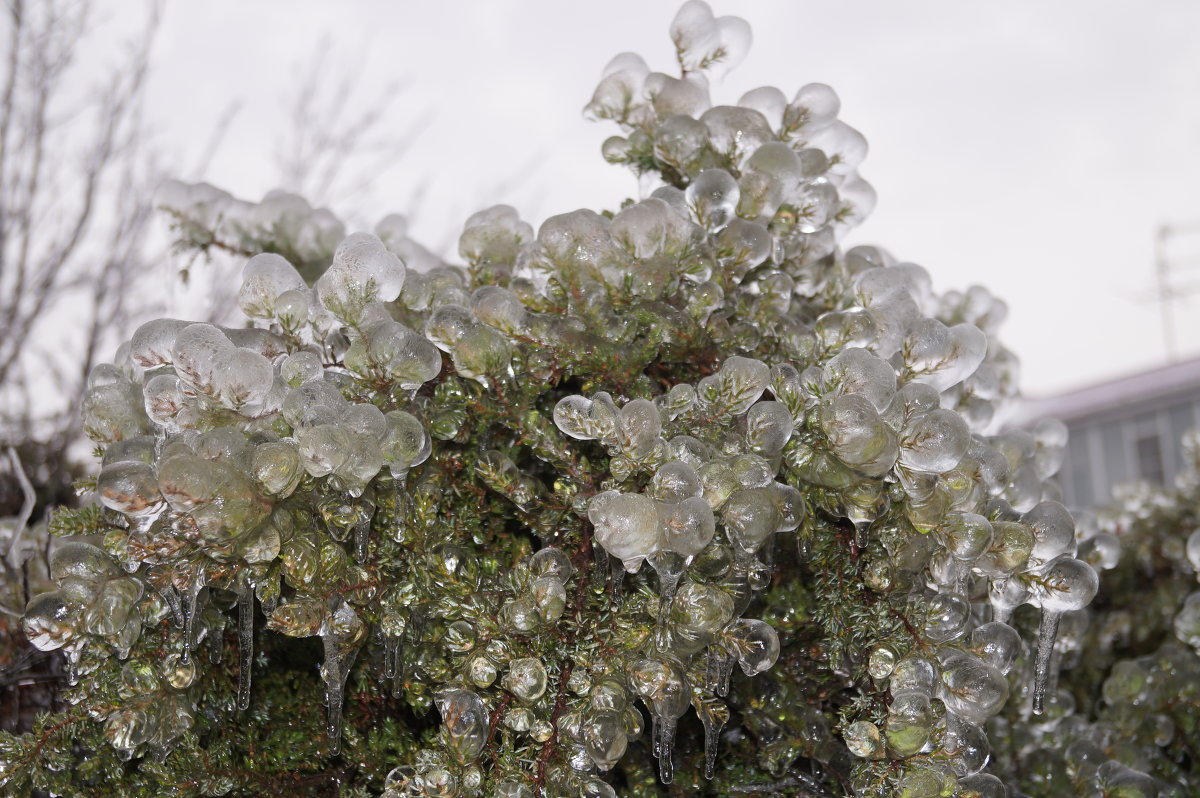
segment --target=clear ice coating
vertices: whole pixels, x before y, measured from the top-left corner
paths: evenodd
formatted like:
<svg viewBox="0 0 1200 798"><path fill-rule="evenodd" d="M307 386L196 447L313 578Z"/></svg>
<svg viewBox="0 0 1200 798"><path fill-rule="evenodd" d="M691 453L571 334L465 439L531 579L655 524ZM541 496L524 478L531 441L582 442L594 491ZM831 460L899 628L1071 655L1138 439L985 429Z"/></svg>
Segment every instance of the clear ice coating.
<svg viewBox="0 0 1200 798"><path fill-rule="evenodd" d="M887 622L856 625L837 677L852 676L840 735L853 756L894 769L896 785L914 795L993 794L984 724L1006 724L1007 676L1027 660L1012 617L1024 603L1042 608L1032 701L1046 726L1067 727L1068 696L1054 689L1054 673L1076 650L1097 569L1116 566L1123 545L1115 535L1078 530L1049 482L1066 452L1062 425L996 432L997 411L1015 394L1015 361L994 336L1006 307L980 287L937 295L927 272L872 246L839 250L838 240L870 211L875 195L857 173L866 139L840 119L839 97L825 84L753 89L729 106L710 93L710 80L745 57L748 26L691 0L671 23L678 73L655 72L641 57L623 53L606 67L586 112L620 126L601 152L645 177L643 197L607 211L579 210L549 218L536 230L507 205L472 214L458 239L459 263L445 261L409 237L407 221L394 214L350 236L332 213L282 191L246 204L208 186L169 185L163 200L198 247L226 240L249 257L236 300L254 328L162 319L143 324L113 360L90 371L83 406L84 429L104 452L95 492L112 526L102 548L64 543L52 561L53 590L30 601L22 625L37 648L65 650L73 680L88 679L97 659L129 662L128 692L152 711L123 707L102 722L122 757L166 752L191 721L190 688L208 676L193 648L205 644L214 663L236 619L239 709L249 707L256 611L266 616L266 634L321 638L329 752L340 751L346 692L358 652L367 645L385 691L415 707L434 704L441 723L388 778L389 795L616 795L596 773L618 768L630 749L647 744L669 784L677 723L692 706L704 727L705 776L717 772L721 731L736 717L738 736L781 727L822 757L841 750L826 718L788 692L791 669L828 653L838 633L822 629L813 649L797 652L795 587L815 612L847 599ZM155 702L140 635L170 617L174 628L152 670L172 698ZM1171 620L1179 642L1200 648L1200 599L1190 596ZM1144 668L1136 662L1105 687L1106 696L1134 690ZM495 739L515 752L508 765L484 750ZM1200 572L1200 532L1185 547ZM855 701L872 691L891 703ZM638 698L651 713L645 736ZM1109 767L1112 780L1138 778Z"/></svg>

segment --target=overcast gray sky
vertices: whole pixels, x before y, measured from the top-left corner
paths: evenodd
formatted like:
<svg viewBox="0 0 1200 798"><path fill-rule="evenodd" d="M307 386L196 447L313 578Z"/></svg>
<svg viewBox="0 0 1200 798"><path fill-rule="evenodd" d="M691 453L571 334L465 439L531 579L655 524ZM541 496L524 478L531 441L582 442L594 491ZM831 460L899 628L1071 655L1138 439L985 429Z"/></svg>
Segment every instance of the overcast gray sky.
<svg viewBox="0 0 1200 798"><path fill-rule="evenodd" d="M939 291L982 283L1010 303L1005 340L1022 357L1025 392L1038 396L1163 363L1165 357L1159 310L1154 303L1153 234L1159 223L1200 222L1200 4L1192 0L1008 0L1004 2L710 0L715 12L748 19L756 37L748 59L712 92L716 103L734 103L747 88L774 84L790 95L808 81L829 82L843 98L842 118L864 132L872 147L861 173L879 190L879 207L848 243L877 243L929 270ZM316 0L212 0L167 5L149 97L161 144L187 167L232 99L244 103L207 175L210 181L249 199L262 195L276 178L274 152L286 123L282 98L322 40L331 42L333 62L353 70L364 101L397 79L406 84L387 120L397 135L419 120L421 135L400 161L377 182L375 195L343 198L342 211L368 212L371 221L392 210L410 214L417 237L435 249L451 246L466 215L489 203L508 202L536 227L546 216L582 207L613 208L638 190L631 174L600 159L599 145L615 128L582 120L581 113L608 58L623 50L635 51L662 72L674 66L667 28L678 3L623 0L599 2L320 2ZM1197 299L1177 305L1178 333L1185 354L1200 354L1200 321L1193 321ZM1178 249L1200 253L1199 235L1177 241ZM128 13L128 3L107 0L118 19Z"/></svg>

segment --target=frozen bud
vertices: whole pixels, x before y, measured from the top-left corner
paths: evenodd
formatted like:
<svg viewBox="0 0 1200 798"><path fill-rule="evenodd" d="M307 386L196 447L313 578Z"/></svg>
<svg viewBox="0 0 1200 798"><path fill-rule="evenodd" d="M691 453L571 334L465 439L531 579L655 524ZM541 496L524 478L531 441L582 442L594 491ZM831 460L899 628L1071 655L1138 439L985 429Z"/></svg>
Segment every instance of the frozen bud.
<svg viewBox="0 0 1200 798"><path fill-rule="evenodd" d="M654 154L657 159L684 173L691 172L702 156L707 142L705 126L690 115L681 113L668 116L660 122L654 133Z"/></svg>
<svg viewBox="0 0 1200 798"><path fill-rule="evenodd" d="M576 395L564 397L556 404L553 414L554 421L559 430L570 437L580 440L609 439L616 434L617 417L619 413L608 393L600 391L590 399Z"/></svg>
<svg viewBox="0 0 1200 798"><path fill-rule="evenodd" d="M712 150L727 159L732 166L739 167L746 158L764 144L775 138L766 119L755 110L733 106L716 106L705 111L700 118L707 128L709 141Z"/></svg>
<svg viewBox="0 0 1200 798"><path fill-rule="evenodd" d="M151 368L173 362L173 352L176 338L181 330L188 326L188 322L171 319L157 319L142 324L134 333L130 341L130 356L140 367Z"/></svg>
<svg viewBox="0 0 1200 798"><path fill-rule="evenodd" d="M1073 553L1075 544L1075 523L1066 507L1056 501L1043 501L1022 515L1020 521L1031 529L1035 541L1029 557L1031 565L1040 565L1064 554Z"/></svg>
<svg viewBox="0 0 1200 798"><path fill-rule="evenodd" d="M778 141L769 141L755 150L742 166L739 182L740 192L739 217L769 221L783 203L796 197L803 179L803 168L798 155L788 144Z"/></svg>
<svg viewBox="0 0 1200 798"><path fill-rule="evenodd" d="M624 494L614 491L606 491L593 497L589 504L588 515L595 528L595 540L609 555L621 560L628 571L635 572L644 560L658 549L660 523L657 506L654 500L641 494Z"/></svg>
<svg viewBox="0 0 1200 798"><path fill-rule="evenodd" d="M738 106L756 110L763 115L772 129L778 130L782 127L788 102L785 95L778 89L774 87L760 87L745 93L738 101Z"/></svg>
<svg viewBox="0 0 1200 798"><path fill-rule="evenodd" d="M947 327L935 318L925 318L915 324L906 338L901 349L905 379L929 384L940 392L961 382L973 374L982 362L987 352L987 336L971 324L963 324Z"/></svg>
<svg viewBox="0 0 1200 798"><path fill-rule="evenodd" d="M679 718L685 713L690 705L690 691L685 672L677 661L666 657L643 660L634 664L629 673L631 685L636 693L644 699L660 723L665 719L672 720Z"/></svg>
<svg viewBox="0 0 1200 798"><path fill-rule="evenodd" d="M583 739L588 756L596 766L602 770L609 770L618 762L625 752L628 740L620 713L612 710L602 710L591 715L590 719L583 725L582 732Z"/></svg>
<svg viewBox="0 0 1200 798"><path fill-rule="evenodd" d="M937 529L937 533L948 551L957 559L969 562L973 561L983 554L991 544L993 537L993 529L991 523L983 516L973 513L949 513L942 524Z"/></svg>
<svg viewBox="0 0 1200 798"><path fill-rule="evenodd" d="M702 172L691 182L686 190L686 198L689 206L700 224L713 232L723 229L733 217L740 198L740 190L737 182L727 171L720 169L709 169Z"/></svg>
<svg viewBox="0 0 1200 798"><path fill-rule="evenodd" d="M671 606L672 621L691 631L711 636L727 625L734 615L734 601L730 594L716 587L702 583L687 581L678 590Z"/></svg>
<svg viewBox="0 0 1200 798"><path fill-rule="evenodd" d="M406 469L424 462L430 455L432 448L432 442L422 423L406 411L394 410L386 414L387 430L381 441L382 454L385 462L395 470Z"/></svg>
<svg viewBox="0 0 1200 798"><path fill-rule="evenodd" d="M928 603L923 630L924 637L932 643L945 643L958 638L964 634L970 619L970 603L960 595L955 593L939 593L931 598Z"/></svg>
<svg viewBox="0 0 1200 798"><path fill-rule="evenodd" d="M1008 697L1009 685L1002 672L974 656L966 653L952 654L942 664L938 694L950 712L971 723L982 723L1001 709Z"/></svg>
<svg viewBox="0 0 1200 798"><path fill-rule="evenodd" d="M897 659L894 650L887 646L879 646L871 651L868 660L868 673L873 679L880 680L887 678L892 672L895 667Z"/></svg>
<svg viewBox="0 0 1200 798"><path fill-rule="evenodd" d="M51 579L60 583L67 579L75 579L97 584L122 574L118 565L107 553L93 545L77 541L73 541L58 546L51 555L49 563Z"/></svg>
<svg viewBox="0 0 1200 798"><path fill-rule="evenodd" d="M911 691L898 695L893 691L893 700L889 708L885 726L885 733L889 746L895 754L901 757L913 756L923 749L931 737L935 720L931 705L931 698L929 694L921 691Z"/></svg>
<svg viewBox="0 0 1200 798"><path fill-rule="evenodd" d="M1024 567L1028 560L1034 543L1032 531L1022 523L1010 521L997 521L992 524L993 532L993 542L989 549L976 560L976 567L983 573L990 576L997 576L1011 573Z"/></svg>
<svg viewBox="0 0 1200 798"><path fill-rule="evenodd" d="M749 48L752 37L749 25L742 19L731 16L715 18L709 5L701 0L689 0L678 11L670 26L670 32L680 66L684 73L699 70L708 70L719 76L738 65L744 58Z"/></svg>
<svg viewBox="0 0 1200 798"><path fill-rule="evenodd" d="M726 635L744 673L749 677L769 669L777 661L780 651L779 638L774 628L761 620L741 618L735 621L726 629Z"/></svg>
<svg viewBox="0 0 1200 798"><path fill-rule="evenodd" d="M512 263L516 260L522 243L533 240L533 228L527 223L520 221L517 211L509 205L497 205L477 212L468 218L459 241L459 254L471 264L500 263Z"/></svg>
<svg viewBox="0 0 1200 798"><path fill-rule="evenodd" d="M1187 597L1173 621L1173 629L1176 637L1194 649L1200 652L1200 592L1194 592Z"/></svg>
<svg viewBox="0 0 1200 798"><path fill-rule="evenodd" d="M143 590L141 582L131 577L113 578L104 583L92 604L84 612L82 618L83 624L88 631L94 634L105 635L114 635L125 626L135 605L142 595Z"/></svg>
<svg viewBox="0 0 1200 798"><path fill-rule="evenodd" d="M899 455L898 441L895 432L882 419L869 400L858 394L845 394L835 398L832 402L821 407L818 416L818 421L835 456L846 464L871 476L881 476L889 471Z"/></svg>
<svg viewBox="0 0 1200 798"><path fill-rule="evenodd" d="M704 499L699 497L691 497L677 503L659 502L658 506L661 528L661 533L658 545L658 550L674 552L688 559L702 552L715 535L715 518L712 510Z"/></svg>
<svg viewBox="0 0 1200 798"><path fill-rule="evenodd" d="M360 373L375 373L407 390L414 390L438 375L442 368L442 358L436 347L430 341L399 322L387 320L373 324L366 330L364 338L365 348L361 352L357 351L358 343L346 356L347 366Z"/></svg>
<svg viewBox="0 0 1200 798"><path fill-rule="evenodd" d="M867 399L877 411L882 413L892 403L897 387L896 375L891 365L865 349L852 347L843 350L827 362L822 370L822 378L827 388L838 394L857 394Z"/></svg>
<svg viewBox="0 0 1200 798"><path fill-rule="evenodd" d="M1200 578L1200 529L1191 533L1187 540L1185 549L1187 560Z"/></svg>
<svg viewBox="0 0 1200 798"><path fill-rule="evenodd" d="M350 456L353 445L350 432L340 425L329 423L323 423L297 430L295 435L304 468L313 478L326 476L342 467Z"/></svg>
<svg viewBox="0 0 1200 798"><path fill-rule="evenodd" d="M643 399L635 399L626 404L617 415L616 436L618 444L629 457L641 457L650 453L659 439L662 426L661 416L657 407L653 402Z"/></svg>
<svg viewBox="0 0 1200 798"><path fill-rule="evenodd" d="M112 463L104 467L99 474L96 490L101 502L107 507L130 516L140 516L155 512L161 505L163 499L159 490L157 477L149 464L138 461L128 462Z"/></svg>
<svg viewBox="0 0 1200 798"><path fill-rule="evenodd" d="M454 347L466 334L477 326L477 322L471 310L462 305L452 303L440 305L427 319L424 330L425 337L444 352L451 353Z"/></svg>
<svg viewBox="0 0 1200 798"><path fill-rule="evenodd" d="M228 353L213 373L213 383L215 396L225 407L236 410L257 408L262 405L273 385L274 371L272 364L265 356L249 350L238 348Z"/></svg>
<svg viewBox="0 0 1200 798"><path fill-rule="evenodd" d="M283 337L269 330L255 327L246 328L219 328L235 347L245 349L259 354L273 362L279 357L288 353L288 343Z"/></svg>
<svg viewBox="0 0 1200 798"><path fill-rule="evenodd" d="M694 468L686 463L677 460L666 463L657 470L651 482L650 493L655 498L665 502L679 502L686 499L702 495L703 489L699 476Z"/></svg>
<svg viewBox="0 0 1200 798"><path fill-rule="evenodd" d="M747 422L746 440L751 451L764 456L773 457L781 451L793 433L793 418L786 406L779 401L762 401L756 403L748 410L746 418Z"/></svg>
<svg viewBox="0 0 1200 798"><path fill-rule="evenodd" d="M767 227L759 223L734 217L721 231L716 239L716 253L721 265L730 275L734 282L739 282L750 271L764 262L770 256L773 246L773 239Z"/></svg>
<svg viewBox="0 0 1200 798"><path fill-rule="evenodd" d="M448 746L458 757L464 763L473 761L478 757L486 742L490 719L483 701L477 693L463 689L451 689L440 692L434 700L443 719L442 733Z"/></svg>
<svg viewBox="0 0 1200 798"><path fill-rule="evenodd" d="M725 360L718 373L704 378L697 384L697 392L701 402L708 412L722 413L733 416L746 412L761 396L769 383L769 367L760 360L738 356L731 356Z"/></svg>
<svg viewBox="0 0 1200 798"><path fill-rule="evenodd" d="M799 131L805 137L832 124L836 119L840 109L840 100L834 90L826 84L818 83L811 83L800 88L785 112L785 127L791 131Z"/></svg>
<svg viewBox="0 0 1200 798"><path fill-rule="evenodd" d="M180 391L180 380L173 374L156 374L148 380L143 387L145 410L149 418L157 424L164 425L172 424L187 402Z"/></svg>
<svg viewBox="0 0 1200 798"><path fill-rule="evenodd" d="M342 422L352 431L378 439L385 435L388 427L386 418L382 411L373 404L365 403L356 403L347 408L342 418Z"/></svg>
<svg viewBox="0 0 1200 798"><path fill-rule="evenodd" d="M255 447L252 457L252 473L256 481L266 494L278 498L284 498L296 488L303 474L300 456L295 445L283 441L263 443Z"/></svg>
<svg viewBox="0 0 1200 798"><path fill-rule="evenodd" d="M324 371L320 356L312 351L302 350L286 356L281 365L281 375L289 386L298 387L307 382L321 379Z"/></svg>
<svg viewBox="0 0 1200 798"><path fill-rule="evenodd" d="M574 573L575 569L569 558L561 549L554 547L546 547L537 551L531 556L529 566L531 574L535 577L553 577L564 582Z"/></svg>
<svg viewBox="0 0 1200 798"><path fill-rule="evenodd" d="M847 726L844 736L848 749L854 756L865 759L874 759L881 758L884 753L884 745L880 731L875 724L868 721L858 721Z"/></svg>
<svg viewBox="0 0 1200 798"><path fill-rule="evenodd" d="M732 493L722 509L722 521L730 537L746 552L755 552L778 531L782 523L782 518L774 490L764 487L758 488L741 489Z"/></svg>
<svg viewBox="0 0 1200 798"><path fill-rule="evenodd" d="M172 360L178 375L196 391L212 396L216 393L215 376L217 371L235 350L235 346L224 333L214 325L197 322L186 327L178 333L172 352Z"/></svg>
<svg viewBox="0 0 1200 798"><path fill-rule="evenodd" d="M1044 612L1059 613L1082 609L1088 605L1095 596L1098 589L1098 576L1092 567L1079 560L1064 556L1054 560L1033 586L1035 600Z"/></svg>
<svg viewBox="0 0 1200 798"><path fill-rule="evenodd" d="M945 409L937 409L911 417L902 430L899 439L899 464L913 471L937 474L949 471L959 464L971 444L970 431L962 417L954 411Z"/></svg>
<svg viewBox="0 0 1200 798"><path fill-rule="evenodd" d="M910 656L903 659L894 667L889 683L889 687L893 695L903 692L912 691L931 693L934 687L937 671L933 663L928 659L918 656Z"/></svg>
<svg viewBox="0 0 1200 798"><path fill-rule="evenodd" d="M560 618L565 610L567 597L565 587L562 580L554 576L545 576L535 580L531 589L531 593L538 612L544 622L552 622Z"/></svg>
<svg viewBox="0 0 1200 798"><path fill-rule="evenodd" d="M686 75L682 78L675 78L663 73L653 72L647 76L644 85L644 95L649 102L655 115L659 118L681 115L695 117L700 115L711 106L707 79L701 74ZM635 131L631 137L631 141L636 141L640 131Z"/></svg>
<svg viewBox="0 0 1200 798"><path fill-rule="evenodd" d="M481 324L468 331L456 344L452 356L456 370L465 377L480 379L499 375L509 371L512 354L512 346L508 338L502 333L488 326Z"/></svg>
<svg viewBox="0 0 1200 798"><path fill-rule="evenodd" d="M290 332L295 332L307 322L311 305L309 289L297 289L283 292L275 299L275 317L280 323L283 329Z"/></svg>
<svg viewBox="0 0 1200 798"><path fill-rule="evenodd" d="M1116 567L1120 561L1122 550L1120 540L1114 535L1104 532L1100 532L1089 538L1079 545L1078 554L1079 558L1098 570L1108 570Z"/></svg>
<svg viewBox="0 0 1200 798"><path fill-rule="evenodd" d="M995 621L977 627L971 634L969 648L987 664L1005 674L1011 669L1022 649L1022 642L1019 634L1014 628L1003 622Z"/></svg>
<svg viewBox="0 0 1200 798"><path fill-rule="evenodd" d="M590 210L582 209L573 212L548 218L539 229L538 241L546 258L554 265L567 270L578 270L612 284L622 282L627 271L623 268L612 268L624 262L624 256L610 235L608 219Z"/></svg>
<svg viewBox="0 0 1200 798"><path fill-rule="evenodd" d="M316 292L321 303L339 319L348 323L356 323L366 305L372 302L392 302L399 296L405 277L405 266L375 236L367 233L355 233L344 239L335 251L332 264L316 282Z"/></svg>
<svg viewBox="0 0 1200 798"><path fill-rule="evenodd" d="M649 73L649 69L641 57L632 53L621 53L612 59L603 71L603 77L596 89L591 100L584 110L586 115L594 119L609 119L624 122L634 113L641 98L644 82Z"/></svg>
<svg viewBox="0 0 1200 798"><path fill-rule="evenodd" d="M263 253L250 258L243 268L242 281L238 296L239 307L250 318L272 319L276 313L276 299L285 292L294 290L301 291L307 288L306 283L293 266L281 255L270 253Z"/></svg>
<svg viewBox="0 0 1200 798"><path fill-rule="evenodd" d="M497 286L483 286L473 293L471 299L471 308L477 318L484 323L508 335L517 335L524 331L528 312L519 297L510 290Z"/></svg>
<svg viewBox="0 0 1200 798"><path fill-rule="evenodd" d="M502 681L502 686L520 700L525 701L534 701L541 697L547 687L547 674L544 666L538 658L529 657L514 660L510 663L509 668Z"/></svg>
<svg viewBox="0 0 1200 798"><path fill-rule="evenodd" d="M61 647L76 635L76 631L71 619L71 609L59 592L55 591L41 594L35 597L28 603L22 621L22 628L26 636L35 647L41 651L50 651Z"/></svg>
<svg viewBox="0 0 1200 798"><path fill-rule="evenodd" d="M151 427L145 412L142 390L136 385L122 378L118 381L89 386L84 395L82 412L83 428L88 437L97 442L110 443L139 436L150 432Z"/></svg>

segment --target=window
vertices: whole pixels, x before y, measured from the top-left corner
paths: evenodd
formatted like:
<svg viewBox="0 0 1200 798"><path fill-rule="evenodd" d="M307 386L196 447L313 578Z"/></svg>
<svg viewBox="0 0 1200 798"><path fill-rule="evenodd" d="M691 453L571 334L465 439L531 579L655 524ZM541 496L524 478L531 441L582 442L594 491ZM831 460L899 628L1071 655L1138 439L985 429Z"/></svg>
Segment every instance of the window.
<svg viewBox="0 0 1200 798"><path fill-rule="evenodd" d="M1136 452L1138 475L1142 479L1161 484L1164 479L1164 467L1161 440L1158 435L1154 434L1137 438L1136 443Z"/></svg>

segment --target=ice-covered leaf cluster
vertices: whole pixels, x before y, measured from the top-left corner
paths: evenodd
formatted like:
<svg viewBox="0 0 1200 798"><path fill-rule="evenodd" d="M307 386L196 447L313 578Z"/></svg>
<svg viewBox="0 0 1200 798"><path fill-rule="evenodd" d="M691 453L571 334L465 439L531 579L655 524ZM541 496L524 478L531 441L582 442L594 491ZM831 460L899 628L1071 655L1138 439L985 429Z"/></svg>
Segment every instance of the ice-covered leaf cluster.
<svg viewBox="0 0 1200 798"><path fill-rule="evenodd" d="M253 325L242 330L174 320L148 322L90 379L83 424L103 452L95 491L104 508L103 549L75 543L59 549L58 590L31 602L24 625L39 648L65 647L79 678L113 667L130 673L123 700L92 711L127 758L187 744L188 717L247 724L259 705L250 681L283 667L255 639L320 637L327 757L339 753L387 796L654 796L672 781L725 795L772 783L820 794L935 796L1004 794L988 753L1007 711L1045 729L1063 710L1055 678L1103 570L1116 564L1116 540L1079 534L1052 481L1066 447L1061 424L1000 432L996 423L1015 390L1016 362L995 337L1006 307L980 287L938 296L926 271L873 246L840 250L838 239L870 210L874 194L858 174L866 140L842 120L831 88L754 89L733 105L712 105L708 79L744 58L749 27L690 0L671 26L679 76L656 72L628 53L608 65L587 111L622 126L603 153L645 177L645 196L611 212L571 211L533 227L504 205L471 215L458 242L461 265L444 262L410 239L401 216L348 236L339 220L286 194L244 204L206 186L174 185L165 199L187 244L246 253L238 303ZM226 627L236 627L238 689L216 708ZM383 763L361 753L396 732ZM380 718L405 716L403 735Z"/></svg>

